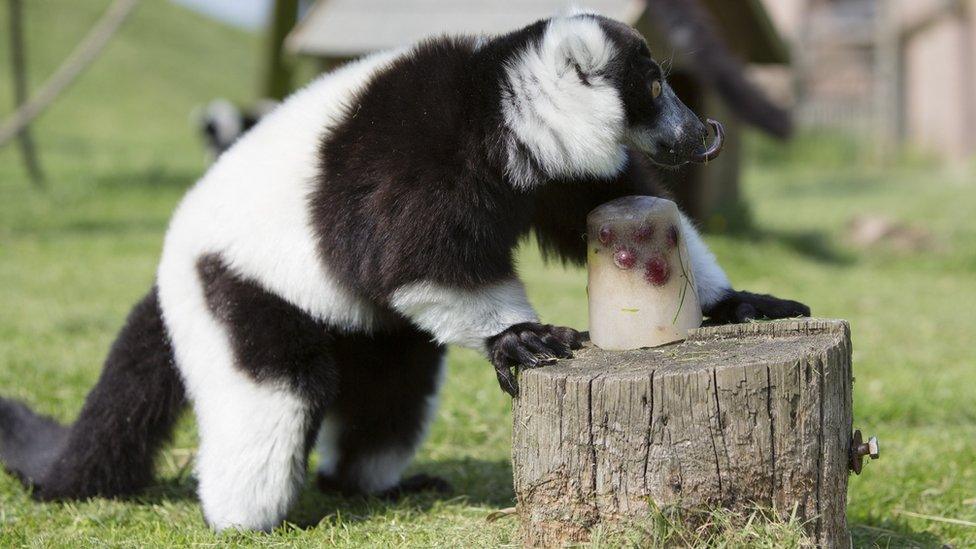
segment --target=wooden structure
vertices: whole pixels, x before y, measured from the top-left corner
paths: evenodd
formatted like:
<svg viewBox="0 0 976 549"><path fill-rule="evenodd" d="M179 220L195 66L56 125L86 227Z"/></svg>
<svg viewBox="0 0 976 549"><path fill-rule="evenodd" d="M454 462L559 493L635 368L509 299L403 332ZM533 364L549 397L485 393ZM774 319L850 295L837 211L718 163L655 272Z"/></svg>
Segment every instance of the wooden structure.
<svg viewBox="0 0 976 549"><path fill-rule="evenodd" d="M26 47L23 32L23 12L21 0L8 0L9 13L11 65L14 94L15 108L20 109L27 101L28 85L27 80ZM16 135L17 140L26 169L33 184L38 187L43 187L44 178L29 127L25 125Z"/></svg>
<svg viewBox="0 0 976 549"><path fill-rule="evenodd" d="M294 25L297 19L299 6L298 0L275 0L267 30L267 38L268 46L260 97L281 100L291 91L293 67L285 58L283 48L283 43L288 33Z"/></svg>
<svg viewBox="0 0 976 549"><path fill-rule="evenodd" d="M781 31L795 43L796 115L804 125L839 128L884 138L888 142L915 145L949 159L966 159L976 154L976 0L764 0Z"/></svg>
<svg viewBox="0 0 976 549"><path fill-rule="evenodd" d="M695 111L724 122L729 137L723 155L706 169L696 165L676 173L662 171L662 178L669 180L681 205L694 216L703 220L722 206L738 201L741 120L750 123L776 136L785 137L791 132L788 114L767 101L762 93L745 79L743 62L765 64L787 63L789 53L767 17L760 0L733 2L726 0L588 0L577 4L633 25L647 37L657 58L671 70L670 81L678 93ZM287 39L286 48L295 53L323 59L327 66L374 51L406 45L428 36L451 33L500 34L566 10L566 0L459 0L448 2L437 0L322 0L315 2Z"/></svg>
<svg viewBox="0 0 976 549"><path fill-rule="evenodd" d="M517 504L526 545L555 545L584 539L595 525L649 519L649 500L660 506L710 507L769 506L787 516L795 512L818 545L830 547L850 546L845 514L852 427L852 384L850 332L846 321L805 319L700 328L681 344L634 351L607 352L591 346L579 351L574 359L521 373L521 393L514 406L513 458Z"/></svg>

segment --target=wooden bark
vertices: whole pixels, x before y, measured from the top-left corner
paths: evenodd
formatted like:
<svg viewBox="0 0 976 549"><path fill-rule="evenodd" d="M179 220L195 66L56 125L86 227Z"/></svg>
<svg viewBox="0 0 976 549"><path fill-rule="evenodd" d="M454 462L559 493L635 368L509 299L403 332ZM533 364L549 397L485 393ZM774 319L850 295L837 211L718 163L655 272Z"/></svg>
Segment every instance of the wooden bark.
<svg viewBox="0 0 976 549"><path fill-rule="evenodd" d="M586 540L590 529L600 523L620 523L649 517L649 500L661 506L738 508L757 504L774 508L785 516L793 513L806 523L810 535L823 547L849 546L845 514L849 451L852 423L851 388L851 348L848 324L844 321L808 319L700 328L681 344L633 351L609 352L590 346L578 351L574 359L521 373L521 393L514 405L513 457L517 505L526 545L551 545Z"/></svg>

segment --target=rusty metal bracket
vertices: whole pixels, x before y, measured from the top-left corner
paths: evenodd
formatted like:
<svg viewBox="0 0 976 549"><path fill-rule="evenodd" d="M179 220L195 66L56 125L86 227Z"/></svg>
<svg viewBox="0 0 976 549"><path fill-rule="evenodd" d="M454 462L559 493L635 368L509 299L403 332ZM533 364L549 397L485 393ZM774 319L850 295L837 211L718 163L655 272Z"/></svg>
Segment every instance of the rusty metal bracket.
<svg viewBox="0 0 976 549"><path fill-rule="evenodd" d="M878 459L880 454L879 442L876 436L869 437L866 443L863 439L860 429L854 431L851 441L849 469L859 476L862 470L865 456L869 456L873 460Z"/></svg>

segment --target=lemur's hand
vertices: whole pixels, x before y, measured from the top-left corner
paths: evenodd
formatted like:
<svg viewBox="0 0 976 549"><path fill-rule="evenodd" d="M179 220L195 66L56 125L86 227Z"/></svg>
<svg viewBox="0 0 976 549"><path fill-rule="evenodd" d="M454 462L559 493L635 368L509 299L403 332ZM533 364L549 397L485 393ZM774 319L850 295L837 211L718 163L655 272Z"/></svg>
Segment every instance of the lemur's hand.
<svg viewBox="0 0 976 549"><path fill-rule="evenodd" d="M582 345L583 337L579 332L571 328L533 323L519 323L511 326L498 334L487 339L487 347L489 358L495 369L500 387L513 397L518 396L518 386L514 369L521 367L534 367L557 358L572 358L572 349L579 349Z"/></svg>
<svg viewBox="0 0 976 549"><path fill-rule="evenodd" d="M796 301L780 299L773 296L732 290L708 310L703 313L713 321L720 323L736 323L756 319L774 319L810 316L810 307Z"/></svg>

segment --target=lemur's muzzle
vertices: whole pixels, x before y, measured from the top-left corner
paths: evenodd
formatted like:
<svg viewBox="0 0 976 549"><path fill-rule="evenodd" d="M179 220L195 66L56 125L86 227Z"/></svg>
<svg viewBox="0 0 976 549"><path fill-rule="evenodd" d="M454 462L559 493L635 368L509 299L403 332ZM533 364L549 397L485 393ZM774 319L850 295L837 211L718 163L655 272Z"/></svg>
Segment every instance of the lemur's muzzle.
<svg viewBox="0 0 976 549"><path fill-rule="evenodd" d="M702 152L695 152L691 157L691 162L704 163L713 160L718 157L723 147L725 134L723 125L714 119L707 119L707 124L712 127L715 134L715 137L710 147L705 148Z"/></svg>
<svg viewBox="0 0 976 549"><path fill-rule="evenodd" d="M652 161L660 166L674 168L691 162L698 163L708 162L718 157L724 144L725 134L723 126L715 120L708 119L706 124L690 109L682 102L668 85L664 85L659 101L659 108L656 116L647 126L639 126L635 133L637 146L647 154ZM712 126L715 137L708 145L708 126Z"/></svg>

